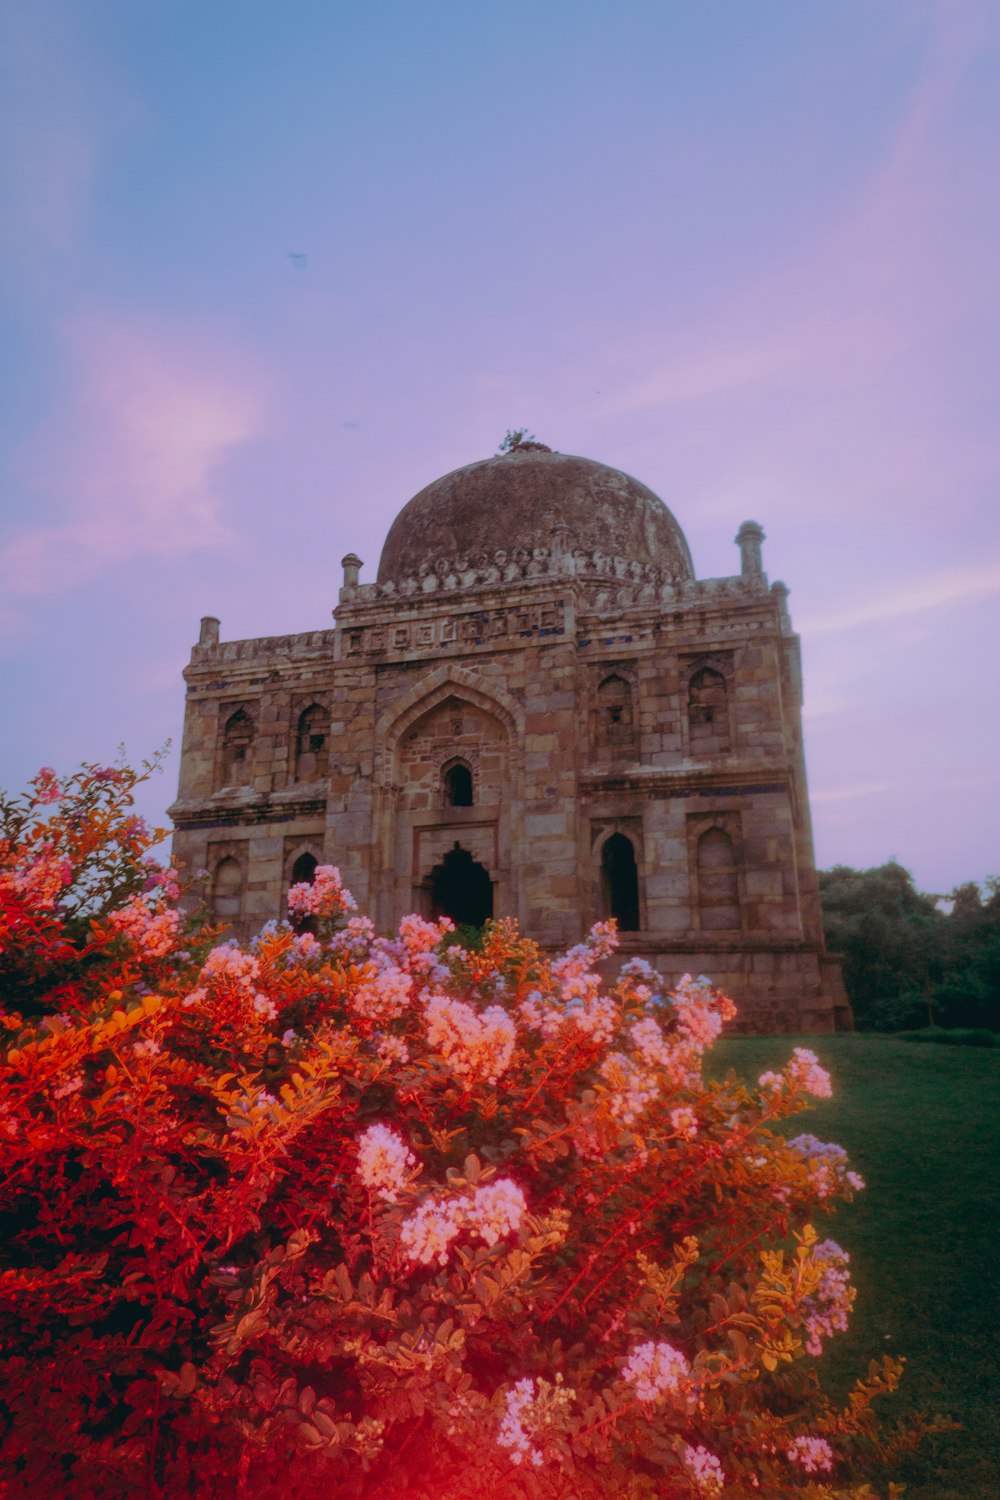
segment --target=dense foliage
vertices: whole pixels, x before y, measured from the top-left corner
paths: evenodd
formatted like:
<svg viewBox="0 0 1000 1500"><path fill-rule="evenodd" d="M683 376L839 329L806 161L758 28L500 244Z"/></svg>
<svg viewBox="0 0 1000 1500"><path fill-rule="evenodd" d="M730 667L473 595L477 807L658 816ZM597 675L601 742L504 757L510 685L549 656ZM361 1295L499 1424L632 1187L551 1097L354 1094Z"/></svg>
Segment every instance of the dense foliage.
<svg viewBox="0 0 1000 1500"><path fill-rule="evenodd" d="M312 932L274 923L247 948L188 933L173 903L176 877L148 862L151 836L131 815L132 773L91 767L64 788L46 771L25 800L5 802L0 889L6 992L0 1111L0 1473L5 1495L375 1497L848 1497L873 1493L860 1482L915 1433L880 1438L870 1402L899 1381L899 1362L875 1364L839 1410L821 1392L818 1360L825 1342L846 1326L853 1297L846 1253L814 1225L862 1185L838 1146L774 1129L831 1084L806 1048L754 1085L706 1082L701 1061L733 1007L703 979L668 988L643 961L626 964L613 985L599 977L616 942L612 925L595 928L586 943L552 962L505 921L491 925L476 953L459 945L446 924L407 917L394 938L377 938L329 866L289 895L291 915Z"/></svg>
<svg viewBox="0 0 1000 1500"><path fill-rule="evenodd" d="M922 1025L1000 1028L1000 878L988 879L983 890L971 882L958 888L947 901L918 892L909 873L894 862L862 872L841 866L819 874L827 946L842 957L845 983L858 1028L890 1031Z"/></svg>

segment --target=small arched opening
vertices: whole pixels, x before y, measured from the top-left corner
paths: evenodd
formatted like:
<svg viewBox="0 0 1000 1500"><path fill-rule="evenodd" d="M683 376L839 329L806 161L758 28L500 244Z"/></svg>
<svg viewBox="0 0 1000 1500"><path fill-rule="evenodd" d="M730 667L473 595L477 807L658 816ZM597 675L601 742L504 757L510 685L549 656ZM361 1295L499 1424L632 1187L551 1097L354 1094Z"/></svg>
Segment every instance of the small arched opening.
<svg viewBox="0 0 1000 1500"><path fill-rule="evenodd" d="M443 786L444 802L446 806L469 807L473 806L473 779L470 767L464 761L455 761L446 768L443 778Z"/></svg>
<svg viewBox="0 0 1000 1500"><path fill-rule="evenodd" d="M319 704L312 704L303 711L299 717L296 736L295 773L296 780L308 780L325 774L327 767L327 752L329 733L329 715Z"/></svg>
<svg viewBox="0 0 1000 1500"><path fill-rule="evenodd" d="M493 888L488 871L456 842L453 847L431 872L429 884L432 917L448 916L458 925L481 926L494 915Z"/></svg>
<svg viewBox="0 0 1000 1500"><path fill-rule="evenodd" d="M237 922L241 916L243 877L239 862L234 858L228 857L221 860L215 870L212 886L212 909L216 921L231 924Z"/></svg>
<svg viewBox="0 0 1000 1500"><path fill-rule="evenodd" d="M735 930L741 927L736 849L732 839L723 829L713 828L701 835L697 848L698 894L701 928L707 930Z"/></svg>
<svg viewBox="0 0 1000 1500"><path fill-rule="evenodd" d="M599 685L597 692L596 744L598 749L615 758L631 758L635 751L635 720L631 685L627 680L615 672L605 678Z"/></svg>
<svg viewBox="0 0 1000 1500"><path fill-rule="evenodd" d="M708 667L694 674L690 680L688 698L689 722L689 740L692 751L703 753L723 752L728 750L730 741L729 731L726 682L721 674Z"/></svg>
<svg viewBox="0 0 1000 1500"><path fill-rule="evenodd" d="M243 785L249 783L251 768L251 749L254 736L254 725L249 715L242 709L234 713L226 722L223 733L223 785Z"/></svg>
<svg viewBox="0 0 1000 1500"><path fill-rule="evenodd" d="M630 839L620 833L613 833L606 839L601 852L601 885L603 910L606 916L616 919L621 932L634 932L640 929L638 877L634 847Z"/></svg>

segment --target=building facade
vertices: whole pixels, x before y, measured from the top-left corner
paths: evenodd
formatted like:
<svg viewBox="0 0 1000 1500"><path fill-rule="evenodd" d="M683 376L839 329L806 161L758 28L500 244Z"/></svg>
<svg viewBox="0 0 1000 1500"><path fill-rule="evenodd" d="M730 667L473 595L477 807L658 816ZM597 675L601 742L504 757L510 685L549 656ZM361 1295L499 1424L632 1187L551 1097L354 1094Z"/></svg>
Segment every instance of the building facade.
<svg viewBox="0 0 1000 1500"><path fill-rule="evenodd" d="M705 972L737 1000L742 1028L753 1031L831 1030L851 1024L838 964L824 950L802 746L800 654L782 583L769 586L762 568L760 525L746 521L739 531L740 573L696 581L686 540L673 516L649 489L617 470L530 443L446 475L409 501L388 533L375 583L360 582L361 560L349 553L332 630L222 643L217 619L205 618L190 662L173 853L189 870L204 869L215 916L243 937L282 913L286 889L321 863L336 863L363 910L385 931L412 910L472 923L507 914L550 950L573 944L598 917L618 918L623 953L647 956L666 976Z"/></svg>

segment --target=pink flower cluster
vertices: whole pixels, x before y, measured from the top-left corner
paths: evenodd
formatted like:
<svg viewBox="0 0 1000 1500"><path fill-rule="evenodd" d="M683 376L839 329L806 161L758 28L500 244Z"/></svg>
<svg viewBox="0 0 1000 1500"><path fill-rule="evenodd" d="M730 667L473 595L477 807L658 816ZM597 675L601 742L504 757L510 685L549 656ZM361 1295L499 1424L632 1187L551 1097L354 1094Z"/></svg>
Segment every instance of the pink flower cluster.
<svg viewBox="0 0 1000 1500"><path fill-rule="evenodd" d="M257 957L242 952L235 940L231 940L212 949L206 958L198 977L205 982L217 981L231 984L248 991L255 990L260 967Z"/></svg>
<svg viewBox="0 0 1000 1500"><path fill-rule="evenodd" d="M516 1232L526 1211L526 1204L521 1190L509 1179L502 1179L479 1188L471 1195L440 1196L425 1199L401 1227L399 1243L414 1263L430 1264L435 1260L442 1266L446 1265L451 1243L465 1228L493 1247L503 1236Z"/></svg>
<svg viewBox="0 0 1000 1500"><path fill-rule="evenodd" d="M417 1159L397 1134L384 1125L374 1124L362 1133L358 1147L358 1174L366 1187L387 1202L395 1202L401 1190L406 1186Z"/></svg>
<svg viewBox="0 0 1000 1500"><path fill-rule="evenodd" d="M600 1070L601 1075L610 1086L608 1102L612 1116L627 1127L635 1124L660 1091L654 1074L640 1068L633 1060L621 1053L616 1052L609 1055L602 1064Z"/></svg>
<svg viewBox="0 0 1000 1500"><path fill-rule="evenodd" d="M31 782L34 789L33 805L48 805L59 801L62 796L62 787L58 780L54 768L45 766L41 768Z"/></svg>
<svg viewBox="0 0 1000 1500"><path fill-rule="evenodd" d="M72 879L72 868L68 862L55 859L49 856L43 856L33 861L27 868L11 876L4 874L2 878L6 889L11 890L28 905L36 910L52 910L59 896Z"/></svg>
<svg viewBox="0 0 1000 1500"><path fill-rule="evenodd" d="M690 1365L683 1354L665 1342L646 1341L632 1350L622 1372L624 1379L633 1385L640 1400L653 1401L662 1396L679 1394L690 1375Z"/></svg>
<svg viewBox="0 0 1000 1500"><path fill-rule="evenodd" d="M159 889L167 900L176 900L180 894L181 888L179 873L172 866L162 867L152 856L141 861L141 867L145 873L145 879L143 885L143 893L148 894Z"/></svg>
<svg viewBox="0 0 1000 1500"><path fill-rule="evenodd" d="M695 981L689 974L684 974L673 994L672 998L680 1030L694 1045L699 1053L712 1044L718 1037L725 1021L733 1018L736 1014L735 1007L727 997L717 994L712 988L709 980L702 975Z"/></svg>
<svg viewBox="0 0 1000 1500"><path fill-rule="evenodd" d="M816 1097L832 1097L832 1087L829 1073L819 1065L818 1060L812 1051L802 1048L795 1048L791 1059L783 1073L766 1072L759 1077L759 1086L775 1093L786 1086L792 1089L805 1091Z"/></svg>
<svg viewBox="0 0 1000 1500"><path fill-rule="evenodd" d="M180 925L180 915L174 910L158 910L152 913L141 897L135 896L123 907L109 914L108 922L112 931L127 937L131 943L147 957L162 957L170 953L175 945Z"/></svg>
<svg viewBox="0 0 1000 1500"><path fill-rule="evenodd" d="M644 1063L650 1067L668 1068L670 1061L670 1048L657 1021L652 1017L645 1017L628 1028L633 1045Z"/></svg>
<svg viewBox="0 0 1000 1500"><path fill-rule="evenodd" d="M685 1443L681 1458L685 1469L695 1484L700 1496L711 1497L720 1493L725 1483L724 1471L718 1458L702 1445L694 1446Z"/></svg>
<svg viewBox="0 0 1000 1500"><path fill-rule="evenodd" d="M350 1000L351 1009L358 1016L370 1021L384 1024L401 1016L409 1005L413 982L409 974L393 965L382 969L378 969L369 977L360 982Z"/></svg>
<svg viewBox="0 0 1000 1500"><path fill-rule="evenodd" d="M288 894L288 910L290 915L297 918L317 917L322 918L331 918L343 912L356 910L356 903L349 891L344 888L339 871L335 866L321 865L316 867L312 883L305 882L292 886Z"/></svg>
<svg viewBox="0 0 1000 1500"><path fill-rule="evenodd" d="M697 1118L693 1110L685 1105L671 1111L670 1116L671 1126L678 1136L686 1140L694 1139L697 1134L698 1126Z"/></svg>
<svg viewBox="0 0 1000 1500"><path fill-rule="evenodd" d="M848 1317L856 1295L855 1289L850 1285L849 1256L835 1241L829 1239L814 1246L811 1255L812 1263L822 1269L821 1279L814 1295L804 1300L805 1324L808 1336L806 1347L810 1355L819 1356L822 1352L822 1339L830 1337L837 1331L847 1331Z"/></svg>
<svg viewBox="0 0 1000 1500"><path fill-rule="evenodd" d="M426 1005L427 1034L430 1046L439 1049L447 1064L468 1089L481 1082L495 1084L509 1065L512 1058L516 1036L514 1023L502 1007L490 1006L479 1015L469 1004L440 995L433 995Z"/></svg>
<svg viewBox="0 0 1000 1500"><path fill-rule="evenodd" d="M793 1439L786 1450L786 1455L790 1461L799 1464L807 1473L830 1472L833 1466L833 1451L830 1445L825 1439L807 1436L800 1436Z"/></svg>

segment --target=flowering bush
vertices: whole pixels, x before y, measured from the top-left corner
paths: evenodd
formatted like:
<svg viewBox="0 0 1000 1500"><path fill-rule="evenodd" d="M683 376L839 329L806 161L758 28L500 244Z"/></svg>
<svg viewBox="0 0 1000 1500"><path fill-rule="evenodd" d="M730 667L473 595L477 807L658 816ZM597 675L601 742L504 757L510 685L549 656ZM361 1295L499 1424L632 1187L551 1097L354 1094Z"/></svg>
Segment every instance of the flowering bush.
<svg viewBox="0 0 1000 1500"><path fill-rule="evenodd" d="M803 1049L757 1086L705 1078L703 1056L734 1008L702 978L669 988L647 964L633 960L610 986L599 975L617 940L611 923L553 962L506 921L491 924L477 953L448 942L450 924L406 917L396 938L377 938L330 867L288 901L316 930L272 924L248 948L184 939L170 872L154 872L126 812L131 786L91 767L64 789L46 772L6 821L0 907L4 975L25 978L26 1005L7 983L0 1105L0 1476L4 1495L391 1497L858 1497L874 1493L859 1481L916 1432L880 1439L870 1403L899 1380L898 1362L874 1364L840 1410L821 1393L815 1357L851 1313L848 1256L813 1223L862 1185L840 1149L804 1135L787 1142L773 1127L831 1086L813 1054ZM118 872L116 904L67 898L97 866Z"/></svg>

